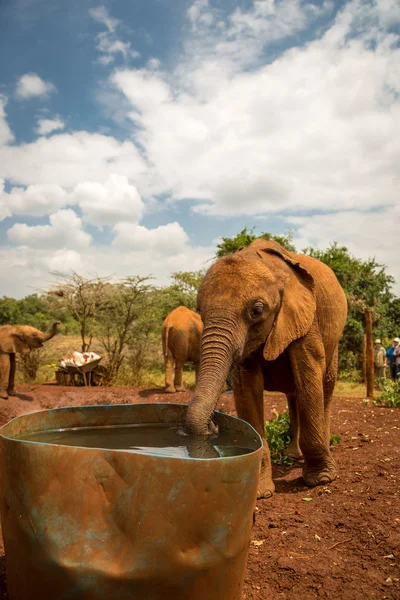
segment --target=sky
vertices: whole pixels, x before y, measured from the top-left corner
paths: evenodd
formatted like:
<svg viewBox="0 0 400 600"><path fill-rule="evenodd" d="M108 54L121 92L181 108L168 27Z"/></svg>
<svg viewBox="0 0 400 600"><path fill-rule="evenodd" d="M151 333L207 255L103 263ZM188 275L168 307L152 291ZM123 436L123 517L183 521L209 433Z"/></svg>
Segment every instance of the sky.
<svg viewBox="0 0 400 600"><path fill-rule="evenodd" d="M153 275L155 284L166 285L172 272L207 268L221 236L233 236L244 227L280 234L292 229L298 250L311 246L322 249L337 241L359 258L375 257L397 280L396 292L400 294L399 228L400 222L400 0L135 0L68 0L0 0L0 295L19 298L49 286L54 272L107 276Z"/></svg>

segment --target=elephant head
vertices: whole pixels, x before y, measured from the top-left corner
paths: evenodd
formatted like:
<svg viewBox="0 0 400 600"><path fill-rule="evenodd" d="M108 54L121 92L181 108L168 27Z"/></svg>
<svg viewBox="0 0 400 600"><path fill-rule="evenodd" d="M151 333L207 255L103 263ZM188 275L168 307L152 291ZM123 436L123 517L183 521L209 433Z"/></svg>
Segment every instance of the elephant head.
<svg viewBox="0 0 400 600"><path fill-rule="evenodd" d="M46 334L33 327L27 326L5 326L0 329L0 352L8 354L19 353L28 353L30 350L42 347L43 343L51 339L57 332L57 328L60 323L58 321L53 324L50 333Z"/></svg>
<svg viewBox="0 0 400 600"><path fill-rule="evenodd" d="M204 324L199 374L194 396L188 409L186 421L186 430L197 435L208 435L215 430L211 416L222 390L231 366L239 363L256 351L263 352L264 360L273 361L295 340L303 336L310 330L316 311L313 276L301 265L301 257L285 250L279 244L258 239L247 248L220 259L213 264L204 278L198 293L198 308Z"/></svg>

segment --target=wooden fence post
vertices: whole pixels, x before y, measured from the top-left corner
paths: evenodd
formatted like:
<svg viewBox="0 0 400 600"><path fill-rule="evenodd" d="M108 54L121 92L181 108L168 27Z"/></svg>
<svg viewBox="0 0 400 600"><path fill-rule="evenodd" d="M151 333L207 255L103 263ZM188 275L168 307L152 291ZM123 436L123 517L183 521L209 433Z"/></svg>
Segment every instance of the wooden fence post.
<svg viewBox="0 0 400 600"><path fill-rule="evenodd" d="M362 381L365 385L367 382L367 345L366 336L365 332L363 338L362 359Z"/></svg>
<svg viewBox="0 0 400 600"><path fill-rule="evenodd" d="M371 309L365 309L365 320L366 342L366 376L367 398L373 399L374 393L374 351L372 331L372 316Z"/></svg>

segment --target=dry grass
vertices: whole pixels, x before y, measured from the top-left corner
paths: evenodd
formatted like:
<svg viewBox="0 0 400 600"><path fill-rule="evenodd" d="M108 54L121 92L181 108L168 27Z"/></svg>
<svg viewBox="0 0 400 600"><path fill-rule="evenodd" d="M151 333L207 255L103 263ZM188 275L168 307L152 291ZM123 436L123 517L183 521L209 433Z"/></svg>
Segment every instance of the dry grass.
<svg viewBox="0 0 400 600"><path fill-rule="evenodd" d="M335 387L334 396L341 397L353 397L366 399L366 385L364 384L338 381ZM381 391L374 389L374 396L377 397L381 394Z"/></svg>

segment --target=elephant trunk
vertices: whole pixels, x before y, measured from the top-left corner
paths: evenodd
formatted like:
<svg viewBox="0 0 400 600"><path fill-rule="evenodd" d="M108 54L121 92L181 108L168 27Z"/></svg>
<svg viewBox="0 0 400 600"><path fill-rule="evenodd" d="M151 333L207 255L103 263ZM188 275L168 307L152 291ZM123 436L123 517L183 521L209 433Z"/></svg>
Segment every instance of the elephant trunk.
<svg viewBox="0 0 400 600"><path fill-rule="evenodd" d="M61 322L57 321L53 323L51 330L49 334L43 336L42 341L47 341L54 337L56 335L58 326L60 323Z"/></svg>
<svg viewBox="0 0 400 600"><path fill-rule="evenodd" d="M234 337L235 323L223 326L218 322L218 326L205 326L202 337L200 362L200 366L194 396L188 408L185 427L186 431L193 434L203 436L211 434L216 430L212 422L211 417L224 386L233 361L235 348L233 341Z"/></svg>

